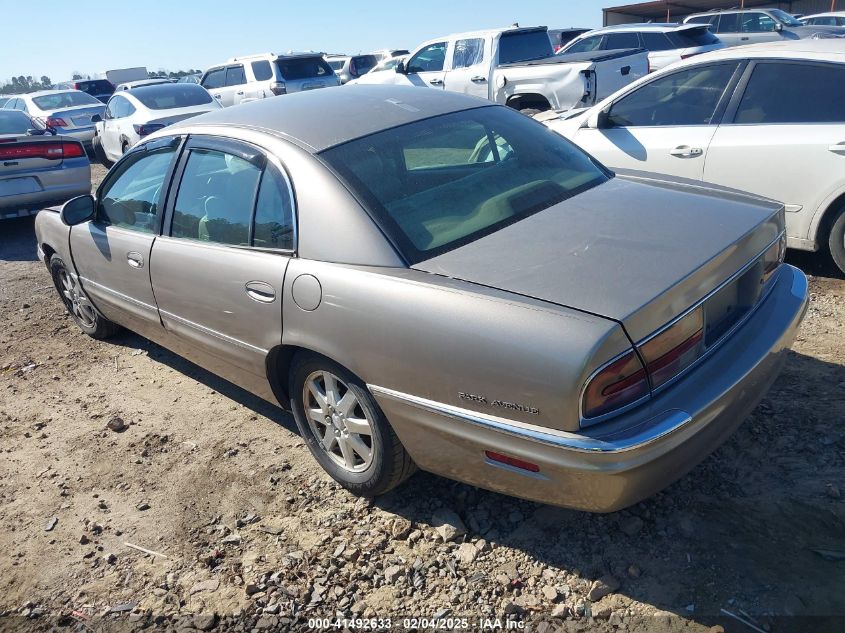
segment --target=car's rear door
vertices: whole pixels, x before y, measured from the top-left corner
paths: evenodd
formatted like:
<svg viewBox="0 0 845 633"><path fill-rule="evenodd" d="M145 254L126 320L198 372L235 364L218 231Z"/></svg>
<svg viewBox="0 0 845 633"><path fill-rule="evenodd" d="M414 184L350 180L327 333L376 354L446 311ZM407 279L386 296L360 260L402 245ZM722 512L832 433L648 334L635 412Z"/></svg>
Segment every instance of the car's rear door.
<svg viewBox="0 0 845 633"><path fill-rule="evenodd" d="M635 88L612 103L607 110L606 121L598 128L581 128L573 139L584 149L611 168L637 169L699 180L703 177L706 153L715 131L718 114L726 106L730 93L729 89L738 79L740 62L728 61L683 68L657 77Z"/></svg>
<svg viewBox="0 0 845 633"><path fill-rule="evenodd" d="M150 338L155 338L163 333L150 280L150 251L160 229L163 204L172 175L180 139L174 137L159 140L130 153L109 172L98 190L96 216L94 220L72 227L69 238L73 263L86 293L100 311L108 318Z"/></svg>
<svg viewBox="0 0 845 633"><path fill-rule="evenodd" d="M750 64L722 123L713 138L708 152L704 180L762 195L781 201L786 205L787 235L794 239L812 238L810 231L812 219L820 208L824 208L845 189L845 64L778 60L764 60Z"/></svg>
<svg viewBox="0 0 845 633"><path fill-rule="evenodd" d="M285 270L294 251L293 194L283 170L254 146L236 141L206 136L192 136L180 161L173 192L169 200L164 235L156 241L152 255L152 284L164 326L183 346L179 351L228 378L247 371L255 378L264 379L268 351L282 342L282 293ZM251 381L233 379L243 385Z"/></svg>
<svg viewBox="0 0 845 633"><path fill-rule="evenodd" d="M492 66L490 62L492 40L488 38L476 38L460 39L455 42L451 53L452 61L449 69L445 76L445 89L455 92L460 92L484 98L489 98L490 84L490 74Z"/></svg>
<svg viewBox="0 0 845 633"><path fill-rule="evenodd" d="M244 98L247 81L243 64L238 64L226 67L225 86L222 90L222 95L221 104L225 107L240 104Z"/></svg>

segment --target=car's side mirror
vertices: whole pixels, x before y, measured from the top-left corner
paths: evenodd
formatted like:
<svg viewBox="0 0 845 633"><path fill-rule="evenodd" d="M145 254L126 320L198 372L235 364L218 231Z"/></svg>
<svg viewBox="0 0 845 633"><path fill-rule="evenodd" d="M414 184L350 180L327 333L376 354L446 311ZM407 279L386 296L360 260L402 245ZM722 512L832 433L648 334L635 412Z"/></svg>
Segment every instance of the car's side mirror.
<svg viewBox="0 0 845 633"><path fill-rule="evenodd" d="M91 121L93 123L101 122L103 119L101 115L100 114L96 114L92 116Z"/></svg>
<svg viewBox="0 0 845 633"><path fill-rule="evenodd" d="M407 69L404 61L400 61L396 64L395 68L395 72L399 74L407 74Z"/></svg>
<svg viewBox="0 0 845 633"><path fill-rule="evenodd" d="M602 129L610 127L609 116L609 108L605 108L596 110L590 114L584 126L590 129Z"/></svg>
<svg viewBox="0 0 845 633"><path fill-rule="evenodd" d="M774 26L774 30L778 32L784 31L783 30L783 24L776 22Z"/></svg>
<svg viewBox="0 0 845 633"><path fill-rule="evenodd" d="M74 226L93 219L95 214L96 207L96 203L92 195L86 194L71 199L63 205L60 212L60 216L63 223L68 226Z"/></svg>

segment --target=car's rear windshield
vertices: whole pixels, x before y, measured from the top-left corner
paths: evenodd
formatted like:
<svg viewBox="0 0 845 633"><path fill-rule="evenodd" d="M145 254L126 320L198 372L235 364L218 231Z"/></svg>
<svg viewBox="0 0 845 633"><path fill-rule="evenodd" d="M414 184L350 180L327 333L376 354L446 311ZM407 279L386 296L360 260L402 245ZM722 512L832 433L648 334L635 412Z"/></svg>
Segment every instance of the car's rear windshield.
<svg viewBox="0 0 845 633"><path fill-rule="evenodd" d="M333 74L332 69L322 57L287 59L278 59L276 62L282 77L286 80L297 80L329 76Z"/></svg>
<svg viewBox="0 0 845 633"><path fill-rule="evenodd" d="M666 34L672 43L678 48L686 48L710 45L720 42L718 37L711 32L707 26L668 32Z"/></svg>
<svg viewBox="0 0 845 633"><path fill-rule="evenodd" d="M68 91L48 94L32 98L33 103L41 110L52 110L70 107L80 107L92 105L103 105L100 101L87 93L79 91Z"/></svg>
<svg viewBox="0 0 845 633"><path fill-rule="evenodd" d="M377 58L373 55L360 55L352 58L352 63L354 64L355 70L358 74L364 74L371 70L378 62Z"/></svg>
<svg viewBox="0 0 845 633"><path fill-rule="evenodd" d="M324 151L321 155L368 207L374 218L410 264L425 260L485 236L605 181L610 176L584 152L557 134L527 117L506 107L492 106L453 113L416 122L367 136Z"/></svg>
<svg viewBox="0 0 845 633"><path fill-rule="evenodd" d="M151 109L160 110L196 106L211 103L213 99L206 89L196 84L174 84L168 83L138 87L131 90L131 94L135 97L145 106Z"/></svg>
<svg viewBox="0 0 845 633"><path fill-rule="evenodd" d="M107 80L86 80L84 81L78 81L74 82L77 89L92 95L100 95L114 92L114 86Z"/></svg>
<svg viewBox="0 0 845 633"><path fill-rule="evenodd" d="M329 66L335 71L339 71L343 68L345 61L346 60L341 59L339 60L332 60L328 61Z"/></svg>
<svg viewBox="0 0 845 633"><path fill-rule="evenodd" d="M553 49L546 30L535 30L533 31L522 31L506 32L501 35L499 43L499 63L503 64L530 61L553 56Z"/></svg>
<svg viewBox="0 0 845 633"><path fill-rule="evenodd" d="M27 115L20 111L10 110L0 110L0 135L15 134L25 134L30 129L39 128Z"/></svg>

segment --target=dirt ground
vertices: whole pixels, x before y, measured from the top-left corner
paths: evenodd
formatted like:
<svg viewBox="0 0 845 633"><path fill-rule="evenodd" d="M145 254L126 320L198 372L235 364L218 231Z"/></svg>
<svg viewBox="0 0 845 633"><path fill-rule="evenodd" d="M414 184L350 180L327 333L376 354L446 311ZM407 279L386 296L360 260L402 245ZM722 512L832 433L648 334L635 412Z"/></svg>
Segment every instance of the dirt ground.
<svg viewBox="0 0 845 633"><path fill-rule="evenodd" d="M812 304L783 373L759 407L725 445L678 483L634 508L609 515L592 515L520 501L419 472L400 489L374 502L359 501L335 485L314 463L288 415L136 335L127 332L108 342L91 341L77 329L61 307L43 264L37 261L32 218L0 224L0 560L0 629L61 627L76 630L150 626L194 629L279 630L318 628L308 618L367 617L398 630L431 626L405 618L444 618L443 628L473 628L510 619L541 631L809 631L845 631L845 293L845 279L811 256L789 257L811 275ZM432 524L443 514L457 530L446 543ZM121 433L109 429L117 417L128 426Z"/></svg>

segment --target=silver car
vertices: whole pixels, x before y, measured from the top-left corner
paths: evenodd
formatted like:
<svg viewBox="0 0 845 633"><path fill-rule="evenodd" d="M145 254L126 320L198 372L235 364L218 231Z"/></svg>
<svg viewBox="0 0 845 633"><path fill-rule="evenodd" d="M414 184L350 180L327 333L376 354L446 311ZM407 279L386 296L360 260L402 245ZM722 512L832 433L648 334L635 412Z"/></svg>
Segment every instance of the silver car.
<svg viewBox="0 0 845 633"><path fill-rule="evenodd" d="M96 98L79 90L48 90L15 96L3 105L3 110L18 110L24 112L44 125L52 129L57 133L81 141L87 150L91 150L91 144L95 131L95 126L92 120L95 115L103 116L106 105Z"/></svg>
<svg viewBox="0 0 845 633"><path fill-rule="evenodd" d="M31 215L48 206L60 204L72 198L88 192L91 188L90 165L82 144L72 139L53 135L37 122L30 119L28 115L20 111L0 110L0 220Z"/></svg>
<svg viewBox="0 0 845 633"><path fill-rule="evenodd" d="M782 9L757 9L715 11L691 15L684 19L684 23L709 24L711 29L726 46L744 45L765 42L783 41L824 37L840 37L844 31L838 26L807 26Z"/></svg>
<svg viewBox="0 0 845 633"><path fill-rule="evenodd" d="M334 56L326 56L325 60L339 78L341 84L345 84L371 71L379 63L379 58L374 54L365 54L348 56L344 55Z"/></svg>
<svg viewBox="0 0 845 633"><path fill-rule="evenodd" d="M783 205L735 192L638 175L616 176L569 142L516 111L463 95L389 86L359 86L340 95L319 91L252 103L181 122L146 138L115 165L96 193L67 202L60 213L44 211L35 219L39 250L70 313L84 332L100 339L126 326L292 412L306 444L322 467L343 486L362 495L384 494L419 468L507 494L593 511L609 511L635 503L680 477L724 441L757 403L777 376L807 305L807 278L782 260L785 246Z"/></svg>

